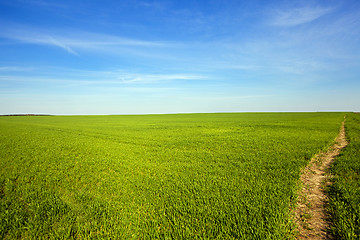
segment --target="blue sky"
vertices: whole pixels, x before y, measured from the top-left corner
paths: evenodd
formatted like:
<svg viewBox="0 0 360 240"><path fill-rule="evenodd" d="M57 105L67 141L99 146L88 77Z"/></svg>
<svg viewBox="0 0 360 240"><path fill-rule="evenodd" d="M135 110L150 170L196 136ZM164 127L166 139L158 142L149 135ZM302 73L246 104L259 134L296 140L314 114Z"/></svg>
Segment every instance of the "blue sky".
<svg viewBox="0 0 360 240"><path fill-rule="evenodd" d="M101 0L97 1L39 0L0 0L0 114L20 113L75 114L111 114L201 112L306 111L360 111L360 0L336 1L332 0L314 1L310 0L296 1L239 1L234 0L194 1Z"/></svg>

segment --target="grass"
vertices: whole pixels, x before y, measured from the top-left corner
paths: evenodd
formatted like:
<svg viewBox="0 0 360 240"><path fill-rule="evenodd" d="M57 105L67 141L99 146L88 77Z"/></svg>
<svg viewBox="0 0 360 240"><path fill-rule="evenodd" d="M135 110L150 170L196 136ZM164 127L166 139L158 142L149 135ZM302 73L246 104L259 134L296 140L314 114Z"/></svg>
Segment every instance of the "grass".
<svg viewBox="0 0 360 240"><path fill-rule="evenodd" d="M327 148L333 143L344 115L343 113L265 113L235 114L199 114L120 116L42 116L0 117L0 237L6 239L20 238L25 239L61 238L92 239L114 238L123 239L291 239L295 237L295 228L291 211L296 203L300 169L306 165L314 154Z"/></svg>
<svg viewBox="0 0 360 240"><path fill-rule="evenodd" d="M328 191L328 195L330 196L329 205L329 211L331 215L331 219L333 224L331 228L332 234L339 239L360 239L360 115L358 114L352 113L347 115L346 128L347 139L349 143L347 146L336 159L331 169L331 172L334 176L332 184Z"/></svg>

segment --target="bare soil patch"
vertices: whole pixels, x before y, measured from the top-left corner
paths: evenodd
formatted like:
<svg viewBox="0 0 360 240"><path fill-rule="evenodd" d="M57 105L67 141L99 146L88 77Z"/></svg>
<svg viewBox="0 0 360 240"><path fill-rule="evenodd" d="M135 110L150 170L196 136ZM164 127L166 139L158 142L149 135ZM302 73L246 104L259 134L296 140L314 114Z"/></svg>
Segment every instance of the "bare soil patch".
<svg viewBox="0 0 360 240"><path fill-rule="evenodd" d="M327 231L329 226L328 215L325 208L325 204L327 203L328 199L324 191L324 187L331 184L330 177L328 170L334 159L347 144L345 133L345 116L344 118L339 135L337 136L335 144L326 152L315 155L311 160L308 166L304 168L301 176L302 188L299 193L298 205L295 211L295 215L299 233L298 239L333 239L331 235Z"/></svg>

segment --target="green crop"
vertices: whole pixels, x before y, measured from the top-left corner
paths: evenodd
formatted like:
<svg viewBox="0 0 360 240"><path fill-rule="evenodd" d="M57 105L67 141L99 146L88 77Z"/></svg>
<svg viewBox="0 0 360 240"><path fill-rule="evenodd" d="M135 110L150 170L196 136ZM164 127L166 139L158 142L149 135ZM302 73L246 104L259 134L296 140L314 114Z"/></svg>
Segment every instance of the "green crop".
<svg viewBox="0 0 360 240"><path fill-rule="evenodd" d="M340 239L360 239L360 114L351 113L347 115L346 126L347 139L349 143L348 145L336 159L331 169L331 172L334 176L332 184L328 191L329 197L329 211L331 215L332 225L331 229L334 236Z"/></svg>
<svg viewBox="0 0 360 240"><path fill-rule="evenodd" d="M16 238L29 239L54 238L101 239L293 239L296 231L293 219L293 209L296 203L300 171L316 153L332 145L339 131L344 113L228 113L224 114L195 114L116 116L62 116L0 117L0 238L11 239Z"/></svg>

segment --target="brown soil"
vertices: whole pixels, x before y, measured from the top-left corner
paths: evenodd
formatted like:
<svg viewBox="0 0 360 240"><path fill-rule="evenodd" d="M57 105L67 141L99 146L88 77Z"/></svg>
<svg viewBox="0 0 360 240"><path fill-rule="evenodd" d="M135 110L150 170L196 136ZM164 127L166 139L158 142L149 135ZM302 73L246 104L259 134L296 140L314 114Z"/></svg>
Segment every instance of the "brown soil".
<svg viewBox="0 0 360 240"><path fill-rule="evenodd" d="M325 209L325 205L328 199L324 191L324 187L331 184L330 177L328 170L334 159L347 144L345 136L345 130L344 126L345 122L345 116L340 132L336 139L336 143L326 152L315 155L311 160L308 166L305 167L300 178L303 186L299 193L298 205L295 211L295 215L299 233L298 239L333 239L331 235L328 232L329 224L328 219L328 215Z"/></svg>

